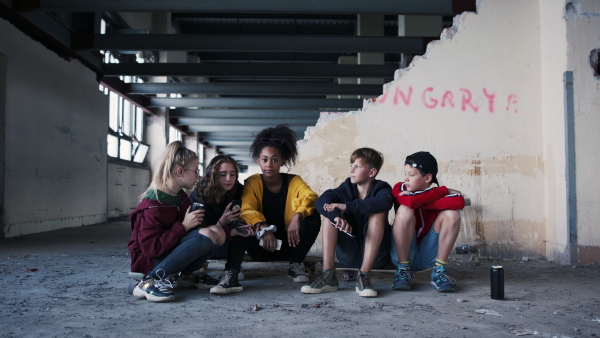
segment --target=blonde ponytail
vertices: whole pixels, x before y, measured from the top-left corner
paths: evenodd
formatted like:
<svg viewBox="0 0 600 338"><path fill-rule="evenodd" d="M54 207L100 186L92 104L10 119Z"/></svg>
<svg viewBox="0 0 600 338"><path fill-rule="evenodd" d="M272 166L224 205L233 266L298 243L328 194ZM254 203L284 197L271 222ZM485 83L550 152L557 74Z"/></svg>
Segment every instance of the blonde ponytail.
<svg viewBox="0 0 600 338"><path fill-rule="evenodd" d="M139 197L142 199L147 195L149 191L153 190L155 195L157 195L157 189L169 180L178 166L184 167L190 163L199 159L196 153L186 148L181 141L174 141L167 146L161 157L157 166L154 171L152 181L148 189Z"/></svg>

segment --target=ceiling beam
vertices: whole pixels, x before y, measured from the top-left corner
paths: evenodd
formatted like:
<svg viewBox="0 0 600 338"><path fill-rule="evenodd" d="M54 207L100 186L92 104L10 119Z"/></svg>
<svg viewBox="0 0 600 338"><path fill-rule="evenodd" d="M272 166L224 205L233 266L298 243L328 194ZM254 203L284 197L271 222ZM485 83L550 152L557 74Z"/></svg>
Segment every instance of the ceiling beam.
<svg viewBox="0 0 600 338"><path fill-rule="evenodd" d="M283 63L149 63L143 64L133 63L105 64L105 76L192 76L215 77L257 77L286 78L291 77L302 78L359 77L392 78L399 66L393 64L379 65L349 65L327 64Z"/></svg>
<svg viewBox="0 0 600 338"><path fill-rule="evenodd" d="M378 96L383 93L383 85L359 85L327 83L276 83L234 82L230 83L132 83L128 85L126 89L129 94L163 94L176 93L185 94L228 95L285 95L289 96L296 95L347 95Z"/></svg>
<svg viewBox="0 0 600 338"><path fill-rule="evenodd" d="M312 118L317 119L320 115L320 110L316 109L309 110L307 109L302 110L300 109L193 109L180 108L169 110L169 117L184 117L207 118L244 118L248 119L253 118L262 119L277 118L284 117L288 119L301 119Z"/></svg>
<svg viewBox="0 0 600 338"><path fill-rule="evenodd" d="M33 39L41 43L47 48L57 53L61 57L67 59L76 58L93 71L97 73L101 73L103 61L101 53L89 51L75 51L71 49L72 39L72 35L70 30L52 16L44 13L19 12L10 7L10 1L6 0L0 1L0 17L4 18Z"/></svg>
<svg viewBox="0 0 600 338"><path fill-rule="evenodd" d="M267 109L287 108L304 109L316 109L323 110L332 109L336 110L343 109L358 109L363 107L363 100L351 99L319 99L297 98L157 98L155 97L150 99L149 106L158 107L194 107L217 108L251 108L258 109L262 108Z"/></svg>
<svg viewBox="0 0 600 338"><path fill-rule="evenodd" d="M229 132L234 132L237 134L241 134L241 136L245 136L250 137L250 140L253 140L256 134L266 128L264 125L256 126L227 126L213 125L209 126L205 125L189 125L189 131L194 132L205 132L222 133L225 129ZM294 131L297 135L302 134L306 130L307 126L299 126L289 125L290 129ZM210 142L208 138L207 141ZM276 125L272 125L273 127Z"/></svg>
<svg viewBox="0 0 600 338"><path fill-rule="evenodd" d="M87 50L134 51L141 50L164 51L212 51L247 52L309 52L332 53L336 54L365 52L376 53L397 53L420 54L424 53L427 43L440 37L414 37L380 36L289 36L274 35L270 36L260 35L213 35L179 34L78 34L73 36L72 49L77 50Z"/></svg>
<svg viewBox="0 0 600 338"><path fill-rule="evenodd" d="M290 126L294 125L305 126L315 125L318 119L289 119L283 117L276 119L273 118L269 119L235 118L173 118L171 123L177 125L195 125L199 124L206 125L218 125L228 129L231 126L258 126L273 125L286 124Z"/></svg>
<svg viewBox="0 0 600 338"><path fill-rule="evenodd" d="M465 3L470 4L474 7L475 0L429 0L425 1L403 0L372 0L368 1L360 0L330 0L326 1L318 0L291 1L271 0L240 1L236 0L172 0L168 1L160 0L85 0L49 0L27 1L16 1L22 10L30 10L58 12L194 12L245 13L276 13L299 14L361 14L452 15Z"/></svg>

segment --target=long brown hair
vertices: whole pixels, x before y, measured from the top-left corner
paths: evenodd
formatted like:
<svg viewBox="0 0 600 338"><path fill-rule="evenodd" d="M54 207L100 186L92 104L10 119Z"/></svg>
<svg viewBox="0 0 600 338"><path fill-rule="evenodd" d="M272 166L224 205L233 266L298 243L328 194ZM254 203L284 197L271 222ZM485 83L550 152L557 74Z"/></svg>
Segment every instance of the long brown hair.
<svg viewBox="0 0 600 338"><path fill-rule="evenodd" d="M220 166L225 163L230 163L235 167L236 173L236 183L239 176L239 167L237 162L231 157L227 155L216 155L210 162L205 171L205 175L200 178L195 191L200 200L205 203L216 202L216 194L219 188L219 184ZM228 201L232 195L236 192L237 184L235 184L233 188L225 194L225 201Z"/></svg>

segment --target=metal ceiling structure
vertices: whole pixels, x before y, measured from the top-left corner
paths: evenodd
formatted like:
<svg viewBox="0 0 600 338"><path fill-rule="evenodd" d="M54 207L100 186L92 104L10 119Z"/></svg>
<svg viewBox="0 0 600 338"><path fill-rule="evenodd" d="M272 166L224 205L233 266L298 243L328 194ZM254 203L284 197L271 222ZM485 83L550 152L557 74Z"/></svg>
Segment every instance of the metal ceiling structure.
<svg viewBox="0 0 600 338"><path fill-rule="evenodd" d="M382 93L382 84L358 84L357 78L379 78L383 83L391 81L395 70L400 68L401 55L422 55L428 43L437 36L411 37L398 37L398 15L442 15L445 26L449 26L453 16L464 11L475 11L475 0L432 0L424 1L402 0L308 0L304 1L264 0L249 1L231 0L0 0L0 15L30 36L65 58L79 60L96 73L100 82L152 114L165 114L173 126L207 146L216 146L219 152L231 155L243 164L250 163L248 148L255 134L266 127L287 123L301 138L307 127L315 124L321 111L350 111L362 108L362 99L376 97ZM160 34L128 25L125 15L144 15L149 19L161 14L169 18L173 32ZM383 15L383 36L358 36L360 15ZM339 64L340 57L356 57L361 53L375 53L383 55L383 64ZM184 52L189 62L173 63L159 58L167 52ZM104 64L101 51L108 51L120 58L120 63ZM146 83L125 83L121 76L137 76ZM107 34L100 34L100 20L107 23ZM137 64L135 55L145 55L146 62Z"/></svg>

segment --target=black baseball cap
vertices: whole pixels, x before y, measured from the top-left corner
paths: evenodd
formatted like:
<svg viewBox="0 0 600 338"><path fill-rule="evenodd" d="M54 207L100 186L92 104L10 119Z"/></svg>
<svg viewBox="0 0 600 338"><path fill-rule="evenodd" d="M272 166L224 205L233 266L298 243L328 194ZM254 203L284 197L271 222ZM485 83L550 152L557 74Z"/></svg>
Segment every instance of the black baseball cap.
<svg viewBox="0 0 600 338"><path fill-rule="evenodd" d="M420 151L410 155L406 159L405 164L409 165L420 170L426 174L432 174L433 177L432 182L439 185L437 178L438 166L435 157L428 152L424 151Z"/></svg>

